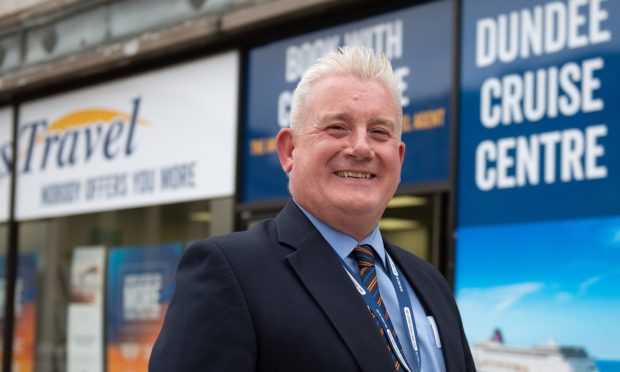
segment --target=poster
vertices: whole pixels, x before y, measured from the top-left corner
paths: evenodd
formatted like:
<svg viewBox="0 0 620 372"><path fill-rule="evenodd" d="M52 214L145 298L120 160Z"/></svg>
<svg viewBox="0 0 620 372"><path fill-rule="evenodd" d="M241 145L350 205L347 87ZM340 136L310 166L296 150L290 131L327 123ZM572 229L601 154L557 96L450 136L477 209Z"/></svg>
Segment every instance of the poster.
<svg viewBox="0 0 620 372"><path fill-rule="evenodd" d="M156 246L128 247L114 248L110 250L108 260L106 300L107 372L146 372L152 347L157 337L174 290L174 277L182 249L181 242Z"/></svg>
<svg viewBox="0 0 620 372"><path fill-rule="evenodd" d="M616 337L620 330L620 216L485 226L459 230L459 244L457 252L457 296L470 345L480 370L498 370L505 363L525 371L594 371L586 368L589 360L598 366L600 372L620 371L620 350ZM503 345L488 344L496 330L501 333ZM587 357L570 359L571 351L574 356L586 353ZM484 353L489 346L494 352L489 355Z"/></svg>
<svg viewBox="0 0 620 372"><path fill-rule="evenodd" d="M242 148L243 159L242 166L241 201L246 202L256 202L288 197L287 178L281 169L276 152L275 137L281 128L288 127L292 94L303 73L323 54L340 46L365 46L385 55L391 62L398 80L403 111L403 129L402 140L407 145L402 172L401 184L417 186L442 183L447 186L449 181L450 147L450 131L449 120L451 113L450 96L452 80L452 2L443 0L431 2L267 44L250 50L247 63L247 79L245 83L246 102Z"/></svg>
<svg viewBox="0 0 620 372"><path fill-rule="evenodd" d="M15 298L14 315L15 319L14 326L13 346L12 367L13 371L28 372L33 372L35 359L37 316L36 318L37 304L37 253L21 253L18 258L18 264L15 293ZM6 256L1 256L0 261L0 308L4 309L5 305L6 267ZM4 314L2 311L0 323L0 331L4 330ZM0 349L0 357L2 357L2 352Z"/></svg>
<svg viewBox="0 0 620 372"><path fill-rule="evenodd" d="M620 202L620 107L617 86L620 81L620 2L603 0L561 1L526 0L511 2L464 0L462 4L462 27L458 170L455 292L476 363L480 371L593 371L608 372L620 370L620 350L614 336L620 331Z"/></svg>
<svg viewBox="0 0 620 372"><path fill-rule="evenodd" d="M78 247L73 250L71 270L70 301L68 306L67 327L67 372L102 372L104 367L103 307L105 262L105 247L101 246Z"/></svg>

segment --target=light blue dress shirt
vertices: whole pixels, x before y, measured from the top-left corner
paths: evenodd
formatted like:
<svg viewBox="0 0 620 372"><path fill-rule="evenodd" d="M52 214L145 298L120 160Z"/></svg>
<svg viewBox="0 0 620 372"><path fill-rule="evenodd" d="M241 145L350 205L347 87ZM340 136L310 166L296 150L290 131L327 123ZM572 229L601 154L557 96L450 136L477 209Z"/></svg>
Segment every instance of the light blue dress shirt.
<svg viewBox="0 0 620 372"><path fill-rule="evenodd" d="M297 204L308 218L334 250L354 272L358 272L359 268L356 262L350 255L357 245L368 244L374 248L377 258L380 258L380 264L375 266L379 288L383 300L399 339L406 359L413 372L416 370L415 365L413 347L410 342L403 317L398 302L396 291L386 271L387 266L386 253L381 234L377 226L370 235L359 242L347 235L332 228L316 218ZM405 280L405 284L411 303L418 335L417 342L421 352L421 372L445 372L445 365L442 352L436 340L435 332L420 302L409 283Z"/></svg>

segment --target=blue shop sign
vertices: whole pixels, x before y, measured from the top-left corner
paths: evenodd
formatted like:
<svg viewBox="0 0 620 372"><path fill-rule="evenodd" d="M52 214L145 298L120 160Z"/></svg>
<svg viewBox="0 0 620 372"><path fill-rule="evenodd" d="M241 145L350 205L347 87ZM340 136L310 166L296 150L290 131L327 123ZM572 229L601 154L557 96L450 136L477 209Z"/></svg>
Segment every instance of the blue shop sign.
<svg viewBox="0 0 620 372"><path fill-rule="evenodd" d="M275 137L281 127L289 127L289 113L292 94L304 71L321 55L340 46L363 45L385 53L392 63L399 80L403 105L403 140L407 146L402 173L402 185L419 185L449 181L450 142L449 137L450 100L452 49L452 1L438 1L385 14L272 43L252 49L249 54L247 77L245 88L245 113L242 157L243 161L241 198L245 203L287 197L287 178L280 168L275 147Z"/></svg>
<svg viewBox="0 0 620 372"><path fill-rule="evenodd" d="M620 129L617 124L620 113L618 86L620 79L620 2L600 0L568 1L496 1L464 0L463 5L458 173L458 226L465 226L615 215L620 214Z"/></svg>

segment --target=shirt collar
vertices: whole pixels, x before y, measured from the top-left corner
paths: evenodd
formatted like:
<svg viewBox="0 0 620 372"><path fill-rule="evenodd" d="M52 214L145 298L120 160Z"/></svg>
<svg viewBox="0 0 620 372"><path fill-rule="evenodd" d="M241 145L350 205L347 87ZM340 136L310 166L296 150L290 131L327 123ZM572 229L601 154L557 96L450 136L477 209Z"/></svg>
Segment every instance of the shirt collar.
<svg viewBox="0 0 620 372"><path fill-rule="evenodd" d="M371 245L381 260L384 267L386 266L385 250L380 230L378 224L369 235L359 242L350 236L335 229L321 221L302 207L293 199L295 203L320 233L323 237L334 250L343 260L346 259L357 245L366 244Z"/></svg>

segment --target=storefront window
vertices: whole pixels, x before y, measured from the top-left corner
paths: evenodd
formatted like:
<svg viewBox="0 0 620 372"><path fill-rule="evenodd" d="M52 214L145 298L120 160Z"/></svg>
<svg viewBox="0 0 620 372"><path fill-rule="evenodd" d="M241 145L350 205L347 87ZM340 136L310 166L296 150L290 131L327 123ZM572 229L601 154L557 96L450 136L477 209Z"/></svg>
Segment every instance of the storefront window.
<svg viewBox="0 0 620 372"><path fill-rule="evenodd" d="M434 263L432 249L438 249L438 243L433 241L439 227L436 222L438 219L434 194L425 195L405 195L395 196L390 202L379 223L380 229L384 238L390 242L403 248L423 259ZM274 217L278 213L281 205L259 210L248 210L241 212L242 228L248 228L261 220Z"/></svg>
<svg viewBox="0 0 620 372"><path fill-rule="evenodd" d="M436 228L433 223L433 198L429 196L422 196L404 195L394 197L390 202L382 218L379 223L383 237L391 243L395 244L409 251L419 257L431 262L431 241L433 228Z"/></svg>
<svg viewBox="0 0 620 372"><path fill-rule="evenodd" d="M5 315L6 292L5 288L6 278L6 258L8 250L8 224L0 224L0 257L3 257L0 261L0 272L2 276L0 278L0 357L2 356L3 338L3 334ZM0 370L2 370L1 365Z"/></svg>
<svg viewBox="0 0 620 372"><path fill-rule="evenodd" d="M231 232L233 220L233 198L223 198L210 200L104 212L21 223L19 230L19 256L24 268L20 293L23 293L21 319L32 327L20 327L16 320L16 330L21 329L20 339L14 342L16 348L22 347L21 363L23 367L34 365L33 371L67 371L69 363L78 366L82 363L96 364L104 371L104 363L116 365L116 370L145 370L153 341L158 332L169 297L173 290L174 271L182 250L195 239ZM29 349L28 340L35 341ZM30 280L26 275L34 276L35 280Z"/></svg>

